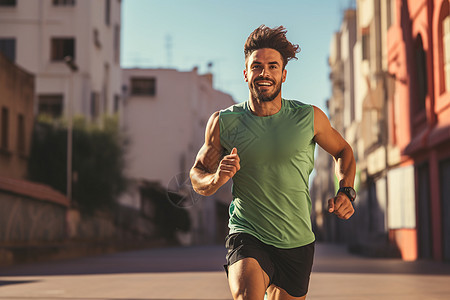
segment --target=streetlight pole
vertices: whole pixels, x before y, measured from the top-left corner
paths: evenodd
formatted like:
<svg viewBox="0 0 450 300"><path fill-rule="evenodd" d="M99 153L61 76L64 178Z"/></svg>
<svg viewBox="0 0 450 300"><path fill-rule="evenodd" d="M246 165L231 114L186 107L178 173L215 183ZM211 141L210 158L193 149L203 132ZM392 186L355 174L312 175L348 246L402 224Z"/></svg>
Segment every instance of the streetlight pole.
<svg viewBox="0 0 450 300"><path fill-rule="evenodd" d="M68 121L67 130L67 198L72 205L72 148L72 143L73 137L72 139L73 127L73 83L74 73L78 71L78 67L71 56L67 56L63 59L71 71L71 76L70 80L68 100L67 107L67 117Z"/></svg>

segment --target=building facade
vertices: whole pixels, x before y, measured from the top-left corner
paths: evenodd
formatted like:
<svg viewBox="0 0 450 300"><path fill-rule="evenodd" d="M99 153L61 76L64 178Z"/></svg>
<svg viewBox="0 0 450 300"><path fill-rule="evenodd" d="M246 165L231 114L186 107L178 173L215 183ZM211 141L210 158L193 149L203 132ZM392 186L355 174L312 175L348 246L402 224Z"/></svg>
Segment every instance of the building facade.
<svg viewBox="0 0 450 300"><path fill-rule="evenodd" d="M355 120L355 100L354 55L353 51L356 41L356 10L352 9L348 9L344 14L343 21L339 32L335 33L331 40L329 60L332 96L327 102L330 121L335 129L341 133L348 141L351 145L355 145L359 139L357 133L359 123ZM337 179L333 176L334 164L333 158L320 147L317 152L317 157L315 163L316 175L314 179L311 194L313 199L314 211L313 219L316 218L316 236L330 242L348 242L355 238L352 223L354 223L354 217L347 222L343 222L327 212L327 200L335 195L337 188ZM357 154L356 148L354 151Z"/></svg>
<svg viewBox="0 0 450 300"><path fill-rule="evenodd" d="M206 125L210 116L213 112L230 106L234 104L232 97L213 88L211 74L199 75L196 69L188 72L182 72L172 69L123 69L123 84L126 95L123 124L125 134L129 140L127 155L127 176L134 184L127 193L120 200L122 204L140 209L142 202L140 188L149 182L155 182L170 191L174 182L185 186L176 192L184 194L192 203L187 208L190 214L192 223L192 230L186 238L186 243L203 243L215 241L219 235L221 240L226 229L227 208L232 198L230 185L228 184L211 197L201 197L194 193L190 185L189 172L193 164L198 151L203 144Z"/></svg>
<svg viewBox="0 0 450 300"><path fill-rule="evenodd" d="M359 105L360 131L360 141L358 147L358 164L360 172L361 186L360 212L366 217L361 217L365 239L361 239L364 252L375 255L399 255L405 260L412 260L416 259L415 246L415 206L414 179L412 167L408 164L402 164L399 148L389 138L388 132L389 120L389 104L393 99L393 79L388 71L387 48L387 31L392 26L393 6L393 1L367 0L359 0L357 4L358 20L357 37L358 41L354 51L360 55L355 58L357 80L355 88Z"/></svg>
<svg viewBox="0 0 450 300"><path fill-rule="evenodd" d="M121 1L117 0L94 1L76 0L14 0L0 2L0 50L11 60L35 75L36 80L35 93L36 91L35 113L43 113L56 117L71 114L80 114L91 120L95 120L102 114L120 112L121 90L120 48ZM67 61L69 56L72 61Z"/></svg>
<svg viewBox="0 0 450 300"><path fill-rule="evenodd" d="M355 204L356 212L345 229L342 225L324 226L328 240L347 242L360 251L372 255L392 255L396 253L406 260L425 258L440 260L450 260L450 226L446 216L450 214L450 193L446 184L450 178L450 103L449 84L450 30L449 1L367 0L358 0L356 10L356 29L354 46L345 37L348 31L349 11L345 14L340 32L333 37L330 55L332 94L328 107L332 123L352 145L357 163L356 186L358 190L358 199ZM326 182L325 173L330 164L321 163L327 166L317 166L319 176L314 188L320 194L333 194L320 182ZM353 49L353 79L346 71L345 51L349 47ZM349 102L345 100L352 89L355 97ZM347 237L349 232L354 236L350 242Z"/></svg>
<svg viewBox="0 0 450 300"><path fill-rule="evenodd" d="M450 17L448 0L420 1L404 1L393 1L394 8L393 23L388 32L387 41L389 72L395 80L393 99L389 104L390 118L389 134L394 144L400 149L402 156L401 165L411 165L415 182L415 214L418 222L414 233L417 241L415 246L418 257L450 261L450 223L447 216L450 215L450 191L448 185L450 179Z"/></svg>
<svg viewBox="0 0 450 300"><path fill-rule="evenodd" d="M30 151L30 147L34 116L33 111L35 80L34 76L16 65L0 53L0 142L0 176L9 177L17 179L25 179L27 174L27 162Z"/></svg>

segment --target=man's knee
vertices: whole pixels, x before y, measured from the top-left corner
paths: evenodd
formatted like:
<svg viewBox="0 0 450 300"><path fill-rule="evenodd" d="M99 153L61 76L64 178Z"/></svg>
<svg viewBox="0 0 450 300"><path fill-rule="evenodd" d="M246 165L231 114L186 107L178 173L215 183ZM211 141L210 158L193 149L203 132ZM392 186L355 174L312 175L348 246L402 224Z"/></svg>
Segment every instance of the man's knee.
<svg viewBox="0 0 450 300"><path fill-rule="evenodd" d="M243 285L239 285L241 286L230 287L230 290L234 300L252 300L256 299L261 300L261 292L256 290L254 287L247 286Z"/></svg>

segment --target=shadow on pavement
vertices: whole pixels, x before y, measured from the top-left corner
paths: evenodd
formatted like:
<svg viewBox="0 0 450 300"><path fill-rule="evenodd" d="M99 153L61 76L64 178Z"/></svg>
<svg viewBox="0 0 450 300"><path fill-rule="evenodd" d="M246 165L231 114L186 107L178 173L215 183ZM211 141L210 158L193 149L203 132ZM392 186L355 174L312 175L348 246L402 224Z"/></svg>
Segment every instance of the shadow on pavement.
<svg viewBox="0 0 450 300"><path fill-rule="evenodd" d="M224 271L223 266L225 262L226 249L222 246L205 246L201 247L185 247L163 248L134 251L88 257L66 260L25 264L20 264L8 267L0 268L0 276L34 276L73 275L100 274L141 273L184 272L201 272Z"/></svg>
<svg viewBox="0 0 450 300"><path fill-rule="evenodd" d="M4 268L0 268L0 276L43 276L66 275L107 274L140 273L192 272L224 272L223 267L225 261L226 249L222 246L200 246L198 247L163 248L127 252L69 260L40 263L17 265ZM349 254L343 246L337 246L318 243L316 249L316 253L313 272L326 273L397 274L415 274L450 275L450 264L426 261L406 262L399 259L376 259L357 256Z"/></svg>
<svg viewBox="0 0 450 300"><path fill-rule="evenodd" d="M20 284L31 283L37 282L40 280L0 280L0 287L8 285Z"/></svg>
<svg viewBox="0 0 450 300"><path fill-rule="evenodd" d="M450 264L448 263L422 260L409 262L394 258L372 258L351 254L347 251L345 246L319 243L316 247L315 259L313 267L313 272L330 273L350 273L373 274L411 274L434 275L450 275Z"/></svg>

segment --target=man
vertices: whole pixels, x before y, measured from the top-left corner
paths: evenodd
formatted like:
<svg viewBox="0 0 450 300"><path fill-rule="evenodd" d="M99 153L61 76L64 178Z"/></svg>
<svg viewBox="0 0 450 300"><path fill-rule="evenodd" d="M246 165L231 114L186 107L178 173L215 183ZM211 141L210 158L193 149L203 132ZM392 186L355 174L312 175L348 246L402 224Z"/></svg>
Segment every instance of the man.
<svg viewBox="0 0 450 300"><path fill-rule="evenodd" d="M225 242L228 250L226 267L231 293L235 299L263 299L266 291L270 299L306 299L313 259L315 239L310 222L311 204L308 187L309 176L314 166L314 150L316 142L334 157L337 165L336 172L339 179L340 189L336 196L328 201L328 210L344 220L350 218L354 212L352 202L356 196L353 187L355 172L355 162L351 148L338 132L332 128L326 115L317 107L281 98L281 84L285 82L287 73L285 66L299 51L299 46L291 43L286 39L285 27L269 28L263 25L250 34L244 47L245 59L244 78L249 88L249 100L213 114L207 124L204 144L198 154L190 175L194 190L203 195L210 195L233 177L233 200L230 205L229 233Z"/></svg>

